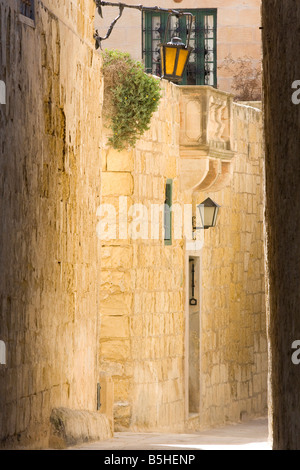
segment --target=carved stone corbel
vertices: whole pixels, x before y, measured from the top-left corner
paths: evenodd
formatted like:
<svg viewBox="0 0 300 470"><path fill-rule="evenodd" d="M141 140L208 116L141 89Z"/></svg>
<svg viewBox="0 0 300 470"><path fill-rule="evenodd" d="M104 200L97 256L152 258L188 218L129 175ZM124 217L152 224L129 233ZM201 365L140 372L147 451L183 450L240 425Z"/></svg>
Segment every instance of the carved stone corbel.
<svg viewBox="0 0 300 470"><path fill-rule="evenodd" d="M180 154L181 158L180 171L180 180L181 190L203 191L204 190L219 191L228 184L233 172L232 161L235 154L232 136L232 108L233 98L231 94L225 93L208 86L182 86L181 91L181 117L180 140Z"/></svg>

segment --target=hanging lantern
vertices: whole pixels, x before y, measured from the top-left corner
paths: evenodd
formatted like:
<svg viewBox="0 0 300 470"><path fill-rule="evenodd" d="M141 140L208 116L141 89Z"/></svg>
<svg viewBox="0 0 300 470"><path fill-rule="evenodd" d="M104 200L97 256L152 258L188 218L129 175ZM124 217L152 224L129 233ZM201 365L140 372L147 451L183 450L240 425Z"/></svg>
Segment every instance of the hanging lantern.
<svg viewBox="0 0 300 470"><path fill-rule="evenodd" d="M191 13L184 13L180 16L186 16L187 18L188 38L186 46L180 37L174 37L167 43L167 33L168 35L170 21L172 14L169 14L166 28L164 41L161 45L160 43L162 72L162 78L177 83L181 81L191 53L193 48L189 46L192 22L194 18Z"/></svg>
<svg viewBox="0 0 300 470"><path fill-rule="evenodd" d="M197 206L200 214L201 226L202 227L197 227L197 229L207 229L213 227L215 227L218 213L220 206L211 199L207 198L206 200Z"/></svg>

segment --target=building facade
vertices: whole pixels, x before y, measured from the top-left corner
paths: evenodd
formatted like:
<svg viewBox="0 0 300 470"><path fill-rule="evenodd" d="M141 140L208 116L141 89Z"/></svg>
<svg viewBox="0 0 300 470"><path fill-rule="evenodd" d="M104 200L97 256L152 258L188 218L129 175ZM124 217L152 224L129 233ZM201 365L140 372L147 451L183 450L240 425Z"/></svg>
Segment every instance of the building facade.
<svg viewBox="0 0 300 470"><path fill-rule="evenodd" d="M233 96L210 87L178 86L162 81L163 98L158 111L153 117L151 128L139 141L134 150L118 152L104 145L102 156L102 204L99 208L98 236L102 239L101 261L100 344L99 364L113 379L115 390L115 429L156 430L170 430L199 429L266 414L267 408L267 350L265 316L263 236L263 179L262 126L260 109L233 103ZM198 232L198 240L193 239L191 218L199 204L209 197L221 206L217 227ZM167 188L172 184L172 231L167 243L163 235L163 209Z"/></svg>
<svg viewBox="0 0 300 470"><path fill-rule="evenodd" d="M254 93L257 96L261 95L261 82L259 77L261 68L261 35L260 0L241 1L237 0L221 0L217 2L210 0L203 0L200 6L197 0L165 0L161 2L154 2L150 0L145 0L142 4L146 7L158 6L167 9L181 10L192 13L195 19L191 30L190 45L194 48L182 85L208 85L216 87L223 91L241 94L241 89L235 87L241 85L241 78L234 80L234 75L241 75L241 71L247 67L247 76L257 77ZM180 36L183 41L187 41L188 31L185 17L178 19L173 16L166 35L167 14L148 11L143 13L133 9L125 9L120 20L116 24L111 35L103 44L103 48L118 49L129 53L137 60L144 61L147 72L160 76L160 64L159 45L164 39L169 40L173 35ZM117 16L119 11L117 7L102 7L103 18L96 14L95 24L100 35L104 37L110 24ZM134 0L128 0L127 5L135 5L139 3Z"/></svg>

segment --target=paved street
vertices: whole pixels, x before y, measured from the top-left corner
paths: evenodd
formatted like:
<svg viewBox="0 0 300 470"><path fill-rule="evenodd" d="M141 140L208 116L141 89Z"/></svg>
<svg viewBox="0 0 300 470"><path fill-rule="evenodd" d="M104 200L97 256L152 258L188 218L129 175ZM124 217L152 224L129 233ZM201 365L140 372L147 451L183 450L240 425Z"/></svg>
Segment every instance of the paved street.
<svg viewBox="0 0 300 470"><path fill-rule="evenodd" d="M132 433L126 432L120 433L116 433L112 440L83 444L67 449L71 450L172 450L271 450L270 442L268 444L268 426L267 419L262 418L236 425L230 425L197 433L185 434L138 433Z"/></svg>

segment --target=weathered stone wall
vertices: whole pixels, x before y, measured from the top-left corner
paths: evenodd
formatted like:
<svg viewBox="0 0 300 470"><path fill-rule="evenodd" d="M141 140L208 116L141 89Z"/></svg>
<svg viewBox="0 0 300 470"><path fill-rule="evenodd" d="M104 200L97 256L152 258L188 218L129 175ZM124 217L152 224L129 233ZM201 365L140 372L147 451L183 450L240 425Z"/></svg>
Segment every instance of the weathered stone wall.
<svg viewBox="0 0 300 470"><path fill-rule="evenodd" d="M291 85L300 79L300 65L299 54L294 53L294 44L298 44L300 37L299 23L300 19L300 4L295 0L287 0L283 2L277 2L273 0L264 0L262 4L264 63L264 108L266 151L266 212L268 296L268 325L270 356L270 408L269 417L271 434L273 438L273 449L278 450L296 450L300 448L300 432L299 399L300 377L299 365L292 363L292 343L300 339L300 318L299 314L300 294L299 288L300 270L299 264L300 254L300 226L299 217L300 191L299 126L300 122L299 91L293 104L292 95L296 90Z"/></svg>
<svg viewBox="0 0 300 470"><path fill-rule="evenodd" d="M132 428L137 430L146 429L183 429L184 419L184 382L183 359L184 329L183 290L184 257L182 240L177 240L170 246L165 246L161 236L157 239L151 239L150 223L146 228L146 234L141 227L141 238L130 239L130 226L136 233L134 223L138 214L128 215L127 237L119 238L119 223L117 227L117 239L104 242L101 258L101 338L100 359L101 369L109 371L114 379L116 429ZM113 204L119 217L119 195L127 196L127 207L140 203L146 207L150 220L151 204L164 204L166 179L173 179L173 202L181 203L179 191L179 88L164 81L162 90L163 98L158 110L153 117L151 128L138 143L132 152L117 152L107 148L102 175L102 204Z"/></svg>
<svg viewBox="0 0 300 470"><path fill-rule="evenodd" d="M180 119L181 87L162 81L163 96L159 109L152 118L151 129L139 140L134 151L120 153L108 148L103 153L102 182L102 204L111 204L115 209L116 220L109 207L101 213L108 226L116 221L116 235L102 241L100 359L101 369L111 374L115 385L115 421L117 430L129 428L136 430L179 430L185 427L196 429L265 414L267 403L267 354L264 298L263 223L263 171L261 110L237 104L233 107L232 122L236 154L232 181L222 191L198 194L198 203L210 196L222 206L217 227L205 232L204 248L196 254L201 258L201 296L200 375L199 414L190 421L187 409L188 394L187 377L188 372L186 335L188 319L186 310L188 282L186 274L186 261L189 255L184 238L173 237L172 246L166 246L161 235L159 240L151 239L151 222L144 231L141 217L139 239L129 238L130 228L135 230L137 213L129 213L127 222L122 216L134 204L143 203L150 219L150 204L163 204L165 199L165 186L167 179L173 179L173 205L177 204L184 214L184 205L192 205L195 195L190 191L180 189L180 172L184 165L180 156ZM203 90L199 86L199 100ZM118 196L127 196L121 202Z"/></svg>
<svg viewBox="0 0 300 470"><path fill-rule="evenodd" d="M79 409L96 410L98 372L97 361L99 252L95 216L100 194L100 106L101 100L100 57L94 51L92 20L95 5L92 0L83 2L37 1L35 25L18 15L18 2L0 0L0 22L1 44L0 49L1 79L5 81L7 90L7 104L0 109L1 167L1 226L0 233L1 265L0 338L5 341L7 350L7 364L0 368L0 438L3 445L46 446L49 434L51 408L62 406Z"/></svg>
<svg viewBox="0 0 300 470"><path fill-rule="evenodd" d="M201 424L211 425L218 423L234 422L267 413L267 348L266 335L263 234L263 169L262 134L262 114L260 110L235 103L233 110L234 137L237 153L234 162L233 177L229 185L222 191L208 193L208 196L221 205L218 223L215 228L206 231L202 256L202 339L201 352L202 356L201 385ZM199 198L199 203L207 197L203 192Z"/></svg>
<svg viewBox="0 0 300 470"><path fill-rule="evenodd" d="M138 428L154 428L178 430L183 428L184 421L184 398L183 365L182 361L184 348L183 289L184 285L182 240L173 240L172 246L165 246L160 231L159 240L138 240L134 247L135 299L133 311L133 349L134 367L133 372L134 390L132 402L132 426ZM167 179L173 179L173 204L182 203L179 191L179 128L180 124L179 101L179 89L167 82L163 89L163 98L159 111L153 119L152 127L138 144L135 154L135 166L134 179L135 183L134 202L141 202L147 207L150 215L150 204L164 205L165 199L165 185ZM161 216L159 226L161 229L163 221Z"/></svg>

